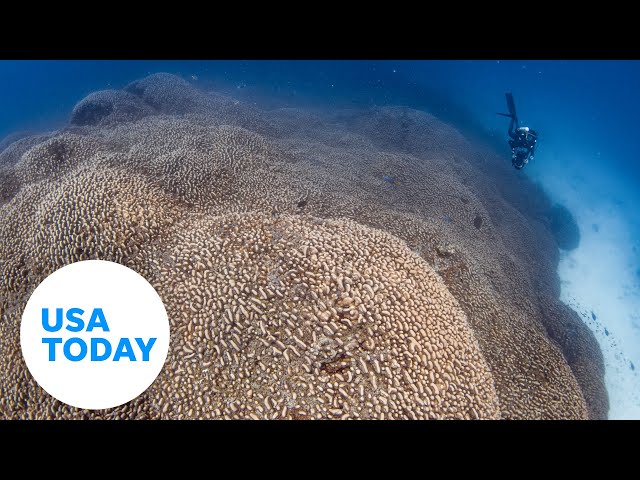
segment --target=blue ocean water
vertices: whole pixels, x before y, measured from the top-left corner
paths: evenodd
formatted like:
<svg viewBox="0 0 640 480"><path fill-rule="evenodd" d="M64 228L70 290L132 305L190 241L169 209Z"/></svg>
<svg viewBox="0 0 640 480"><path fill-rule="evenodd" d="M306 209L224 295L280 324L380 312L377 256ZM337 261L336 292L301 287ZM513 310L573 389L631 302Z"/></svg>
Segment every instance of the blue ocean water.
<svg viewBox="0 0 640 480"><path fill-rule="evenodd" d="M495 114L506 110L504 93L513 91L521 123L536 129L540 135L535 158L519 175L526 175L540 182L553 200L564 203L575 215L581 230L581 246L575 251L563 252L559 270L562 281L562 299L579 312L597 336L605 355L607 385L611 400L610 418L640 418L640 383L635 365L640 365L640 212L640 135L637 114L640 110L640 61L519 61L515 60L363 61L0 61L0 139L15 131L52 129L66 122L75 103L94 90L123 87L131 81L158 71L176 73L206 88L212 88L264 106L313 106L319 108L384 105L403 105L426 110L455 126L470 137L502 149L508 162L506 138L508 119Z"/></svg>

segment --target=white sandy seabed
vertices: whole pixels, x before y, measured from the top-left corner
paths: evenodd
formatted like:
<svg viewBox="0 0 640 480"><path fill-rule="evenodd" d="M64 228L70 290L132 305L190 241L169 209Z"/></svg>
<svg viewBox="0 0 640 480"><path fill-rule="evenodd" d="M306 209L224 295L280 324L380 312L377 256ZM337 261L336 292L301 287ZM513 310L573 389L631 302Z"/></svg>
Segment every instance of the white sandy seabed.
<svg viewBox="0 0 640 480"><path fill-rule="evenodd" d="M581 239L577 250L561 251L561 259L558 270L561 281L561 299L578 313L594 333L602 349L605 365L605 380L610 402L609 419L640 419L640 213L640 196L626 180L614 177L612 172L593 168L585 171L584 164L575 170L566 165L544 170L536 168L530 170L532 178L539 180L553 200L562 203L573 213L580 228Z"/></svg>

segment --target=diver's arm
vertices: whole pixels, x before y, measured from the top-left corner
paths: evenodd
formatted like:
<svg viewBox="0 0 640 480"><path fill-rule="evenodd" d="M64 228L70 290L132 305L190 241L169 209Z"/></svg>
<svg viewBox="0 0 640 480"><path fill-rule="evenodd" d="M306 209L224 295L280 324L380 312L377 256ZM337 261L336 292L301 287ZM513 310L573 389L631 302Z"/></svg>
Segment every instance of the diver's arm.
<svg viewBox="0 0 640 480"><path fill-rule="evenodd" d="M533 132L530 136L530 137L528 140L529 148L532 154L535 148L537 141L537 135L534 133Z"/></svg>

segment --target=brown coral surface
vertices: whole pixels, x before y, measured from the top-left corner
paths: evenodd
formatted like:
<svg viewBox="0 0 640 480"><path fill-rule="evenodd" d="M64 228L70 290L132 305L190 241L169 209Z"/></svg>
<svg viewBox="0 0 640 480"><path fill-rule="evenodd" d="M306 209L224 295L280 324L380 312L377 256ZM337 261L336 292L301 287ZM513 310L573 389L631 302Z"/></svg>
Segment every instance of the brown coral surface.
<svg viewBox="0 0 640 480"><path fill-rule="evenodd" d="M219 93L200 91L174 75L156 74L130 84L124 91L95 92L79 103L66 130L9 142L0 158L0 417L15 418L606 418L609 404L604 386L602 356L594 337L576 314L559 302L558 247L546 217L552 207L538 187L511 170L507 161L487 148L469 143L459 132L427 113L395 106L362 111L312 112L290 109L262 111ZM106 412L77 410L52 399L32 380L19 351L19 320L26 301L40 281L62 265L93 258L119 262L139 272L157 288L170 315L172 343L165 367L153 386L134 401Z"/></svg>

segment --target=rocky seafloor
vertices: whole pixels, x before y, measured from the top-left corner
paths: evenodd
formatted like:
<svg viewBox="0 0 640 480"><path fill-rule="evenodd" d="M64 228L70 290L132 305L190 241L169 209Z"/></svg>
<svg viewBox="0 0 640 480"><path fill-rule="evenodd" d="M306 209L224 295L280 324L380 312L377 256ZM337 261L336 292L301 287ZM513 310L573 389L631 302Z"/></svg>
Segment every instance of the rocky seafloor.
<svg viewBox="0 0 640 480"><path fill-rule="evenodd" d="M177 76L159 73L134 82L123 89L95 92L76 104L67 126L58 131L9 138L0 144L0 418L317 418L606 419L608 410L602 354L595 339L576 313L559 301L558 248L573 248L580 235L569 211L551 203L538 186L514 172L505 156L468 141L460 132L427 113L399 106L325 112L286 108L265 111L219 93L202 91ZM103 411L78 410L52 398L37 385L26 368L19 346L20 315L32 291L48 275L65 264L87 259L111 260L130 267L152 282L166 306L171 328L171 344L164 370L145 393L123 406Z"/></svg>

